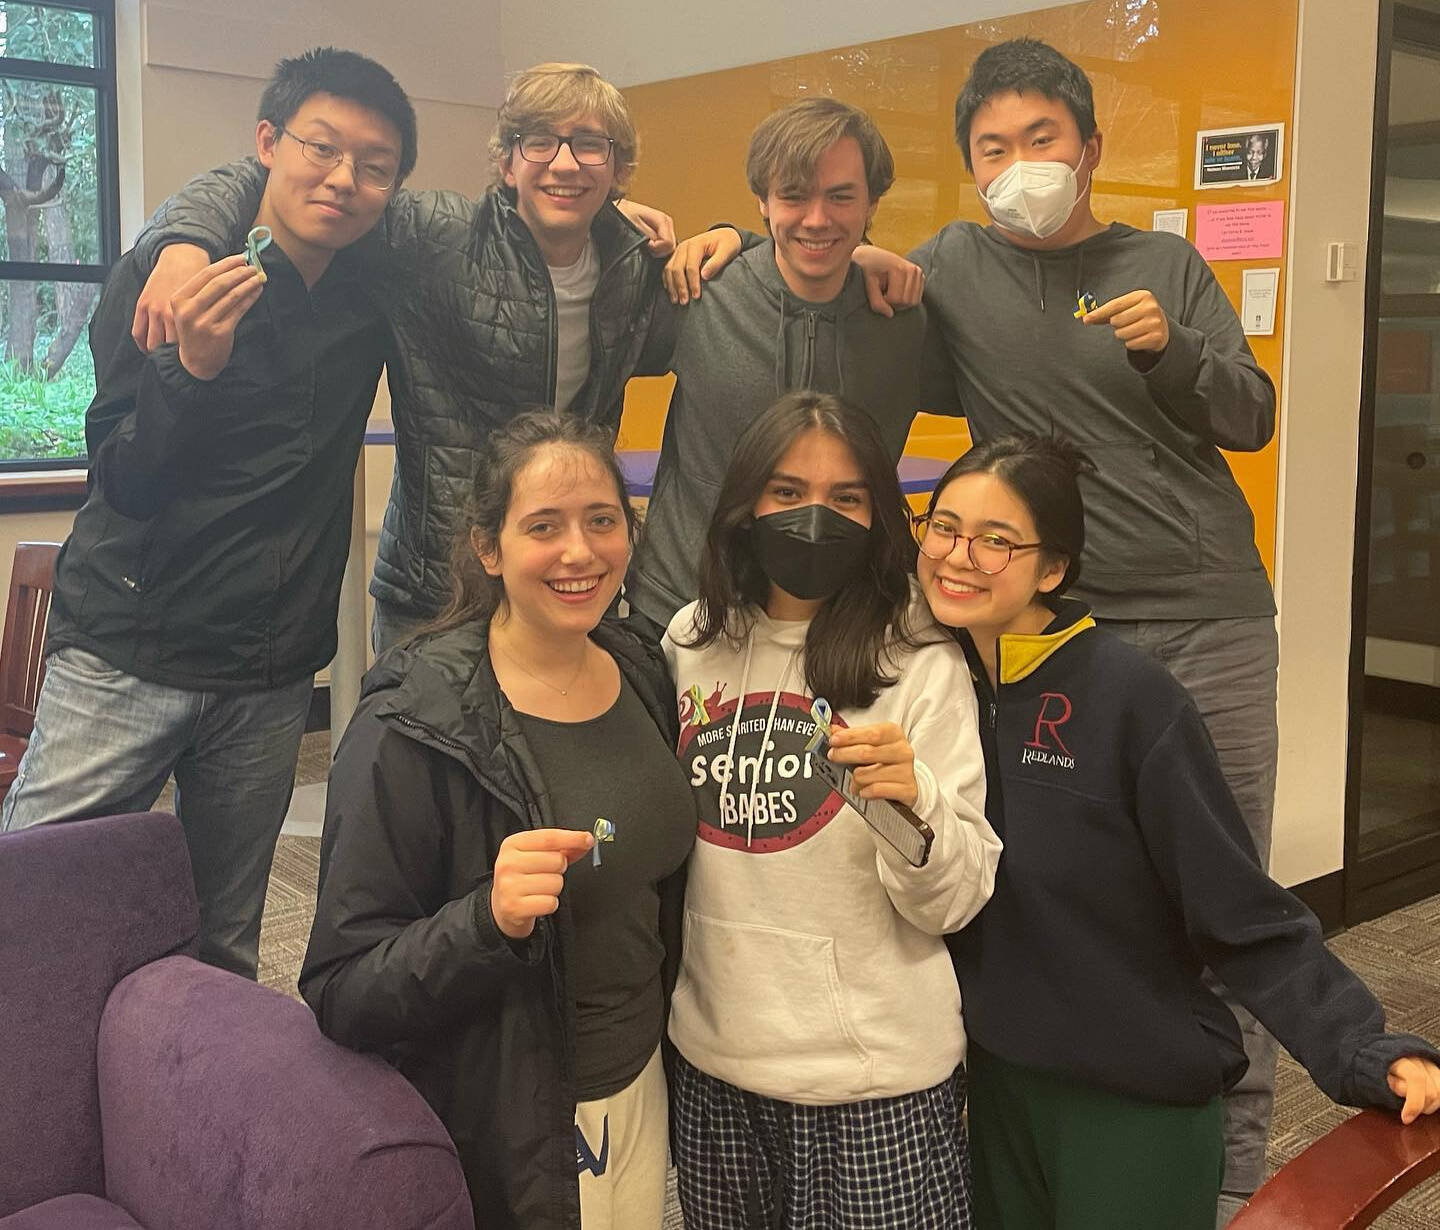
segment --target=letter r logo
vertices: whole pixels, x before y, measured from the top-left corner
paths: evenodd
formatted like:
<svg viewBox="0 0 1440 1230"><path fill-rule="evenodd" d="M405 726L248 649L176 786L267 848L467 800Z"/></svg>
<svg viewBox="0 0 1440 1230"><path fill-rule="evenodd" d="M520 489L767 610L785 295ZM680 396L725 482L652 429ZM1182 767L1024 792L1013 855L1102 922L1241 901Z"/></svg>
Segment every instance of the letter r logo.
<svg viewBox="0 0 1440 1230"><path fill-rule="evenodd" d="M1041 705L1037 714L1032 741L1027 741L1026 746L1045 749L1052 746L1041 738L1042 729L1047 730L1054 746L1068 756L1072 754L1061 738L1057 728L1069 720L1073 712L1070 700L1063 694L1046 692L1041 695Z"/></svg>

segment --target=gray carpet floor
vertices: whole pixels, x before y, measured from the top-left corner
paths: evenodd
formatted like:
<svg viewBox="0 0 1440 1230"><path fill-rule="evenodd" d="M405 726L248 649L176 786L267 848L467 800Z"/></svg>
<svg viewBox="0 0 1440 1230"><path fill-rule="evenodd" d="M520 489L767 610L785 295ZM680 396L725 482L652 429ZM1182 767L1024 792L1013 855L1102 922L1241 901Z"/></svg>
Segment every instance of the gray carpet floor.
<svg viewBox="0 0 1440 1230"><path fill-rule="evenodd" d="M1333 939L1330 947L1366 981L1385 1006L1391 1028L1440 1040L1440 899L1439 895L1352 929ZM260 981L292 995L313 915L319 848L318 838L281 837L268 891L261 946ZM1304 1072L1282 1052L1268 1161L1272 1170L1288 1161L1353 1112L1332 1103L1316 1089ZM1440 1183L1438 1179L1413 1192L1373 1224L1379 1230L1440 1230ZM303 752L299 781L323 780L328 751L323 735L309 735ZM682 1224L672 1193L665 1230L681 1230Z"/></svg>

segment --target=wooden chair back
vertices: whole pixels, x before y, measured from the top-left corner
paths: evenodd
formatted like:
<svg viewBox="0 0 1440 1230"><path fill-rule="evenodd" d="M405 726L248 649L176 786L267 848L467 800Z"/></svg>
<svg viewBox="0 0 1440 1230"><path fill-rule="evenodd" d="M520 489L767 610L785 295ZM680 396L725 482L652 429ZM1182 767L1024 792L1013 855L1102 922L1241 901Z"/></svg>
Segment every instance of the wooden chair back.
<svg viewBox="0 0 1440 1230"><path fill-rule="evenodd" d="M33 728L35 704L44 675L44 651L54 574L60 544L24 542L16 545L3 636L0 645L0 731L28 738Z"/></svg>
<svg viewBox="0 0 1440 1230"><path fill-rule="evenodd" d="M1423 1116L1411 1125L1401 1125L1398 1116L1370 1108L1346 1120L1280 1169L1256 1194L1247 1207L1230 1222L1230 1230L1357 1230L1367 1227L1411 1189L1440 1173L1440 1116Z"/></svg>

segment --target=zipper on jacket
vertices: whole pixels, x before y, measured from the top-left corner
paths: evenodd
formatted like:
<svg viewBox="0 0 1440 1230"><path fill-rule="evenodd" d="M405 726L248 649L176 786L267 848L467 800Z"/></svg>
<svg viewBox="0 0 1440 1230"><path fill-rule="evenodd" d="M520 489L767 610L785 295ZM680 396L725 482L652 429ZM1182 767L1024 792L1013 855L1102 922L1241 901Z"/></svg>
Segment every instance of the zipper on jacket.
<svg viewBox="0 0 1440 1230"><path fill-rule="evenodd" d="M808 388L813 384L815 368L815 347L818 330L816 313L812 311L807 311L805 316L806 326L806 345L802 371L800 388ZM839 326L837 321L836 327L838 331Z"/></svg>
<svg viewBox="0 0 1440 1230"><path fill-rule="evenodd" d="M997 637L995 648L995 682L991 689L991 694L989 700L989 711L990 725L993 732L996 728L998 697L998 691L1001 679L1001 665L1000 638Z"/></svg>
<svg viewBox="0 0 1440 1230"><path fill-rule="evenodd" d="M554 407L558 381L558 303L552 280L545 264L543 253L540 253L541 263L545 271L544 277L547 291L548 311L547 354L547 403Z"/></svg>
<svg viewBox="0 0 1440 1230"><path fill-rule="evenodd" d="M470 748L462 742L452 739L425 725L399 712L386 715L401 725L421 733L448 749L461 754L482 785L486 784L483 776Z"/></svg>
<svg viewBox="0 0 1440 1230"><path fill-rule="evenodd" d="M599 346L599 332L596 321L596 305L601 301L601 293L607 279L634 251L648 243L642 236L620 251L610 263L602 265L594 288L592 292L587 320L587 328L591 351L589 368L576 397L589 385L594 395L594 413L586 415L592 421L606 408L599 405L598 396L602 382L596 378L596 356L604 354L603 347ZM623 386L621 393L623 410ZM618 421L614 428L618 431ZM571 409L576 408L573 401Z"/></svg>

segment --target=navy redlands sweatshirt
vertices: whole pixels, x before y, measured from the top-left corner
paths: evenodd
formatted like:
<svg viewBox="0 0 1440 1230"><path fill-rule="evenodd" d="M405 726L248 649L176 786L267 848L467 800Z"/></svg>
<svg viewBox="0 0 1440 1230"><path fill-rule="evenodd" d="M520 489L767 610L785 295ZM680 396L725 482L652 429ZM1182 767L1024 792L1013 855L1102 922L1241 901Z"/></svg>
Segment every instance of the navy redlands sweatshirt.
<svg viewBox="0 0 1440 1230"><path fill-rule="evenodd" d="M1201 982L1202 967L1210 966L1337 1103L1399 1107L1385 1080L1389 1064L1405 1054L1440 1058L1422 1038L1385 1033L1383 1009L1362 982L1324 946L1315 916L1262 871L1244 821L1225 783L1208 731L1188 694L1161 665L1095 626L1083 604L1061 599L1061 612L1042 635L1002 637L994 689L967 635L960 634L980 692L988 787L987 817L1004 844L993 897L975 920L949 939L962 989L967 1030L977 1043L1005 1060L1119 1093L1169 1103L1200 1104L1235 1084L1247 1065L1231 1011Z"/></svg>

